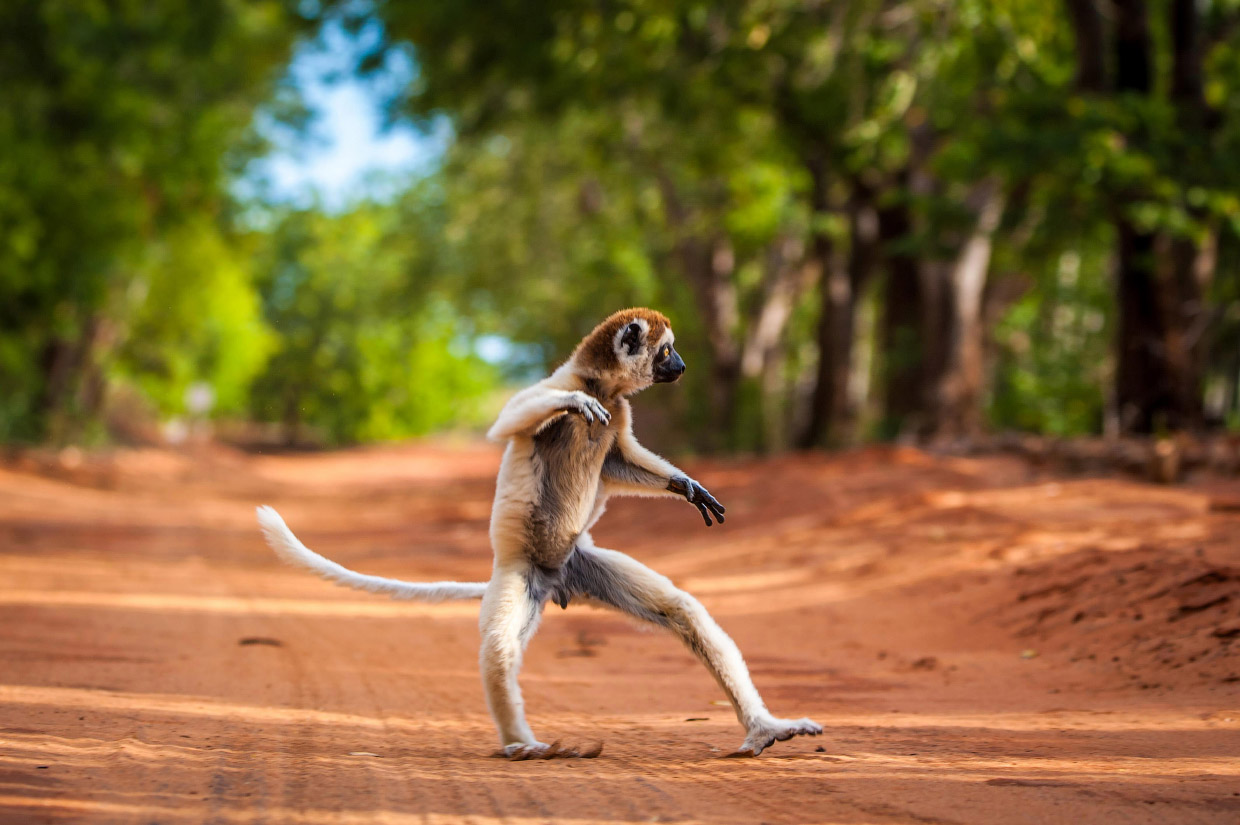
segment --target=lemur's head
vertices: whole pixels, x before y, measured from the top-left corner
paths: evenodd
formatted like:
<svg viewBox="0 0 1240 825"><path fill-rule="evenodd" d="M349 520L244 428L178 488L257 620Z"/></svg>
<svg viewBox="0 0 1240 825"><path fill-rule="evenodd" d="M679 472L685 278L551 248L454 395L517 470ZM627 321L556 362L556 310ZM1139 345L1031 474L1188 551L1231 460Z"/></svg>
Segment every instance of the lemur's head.
<svg viewBox="0 0 1240 825"><path fill-rule="evenodd" d="M603 381L619 394L632 394L657 383L675 382L686 370L685 364L674 348L674 335L668 319L659 312L644 308L632 308L615 313L602 322L581 342L573 356L576 367L583 374Z"/></svg>

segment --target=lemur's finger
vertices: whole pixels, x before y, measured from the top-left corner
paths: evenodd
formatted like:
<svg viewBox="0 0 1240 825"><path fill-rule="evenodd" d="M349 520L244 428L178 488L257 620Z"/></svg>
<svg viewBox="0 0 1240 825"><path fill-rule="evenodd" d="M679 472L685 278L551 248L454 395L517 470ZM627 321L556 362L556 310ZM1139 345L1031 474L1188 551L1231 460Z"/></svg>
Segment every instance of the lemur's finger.
<svg viewBox="0 0 1240 825"><path fill-rule="evenodd" d="M700 491L707 501L708 504L715 510L720 513L726 512L726 508L707 490L703 487L699 487Z"/></svg>
<svg viewBox="0 0 1240 825"><path fill-rule="evenodd" d="M695 481L691 481L689 487L689 494L685 495L688 500L700 506L702 504L709 508L717 521L722 524L725 520L723 514L727 511L708 490Z"/></svg>
<svg viewBox="0 0 1240 825"><path fill-rule="evenodd" d="M709 511L705 505L699 502L693 502L694 504L699 510L704 519L706 526L712 526L712 523Z"/></svg>
<svg viewBox="0 0 1240 825"><path fill-rule="evenodd" d="M705 494L703 503L709 508L719 521L723 521L723 513L726 512L724 507L720 503L707 493Z"/></svg>

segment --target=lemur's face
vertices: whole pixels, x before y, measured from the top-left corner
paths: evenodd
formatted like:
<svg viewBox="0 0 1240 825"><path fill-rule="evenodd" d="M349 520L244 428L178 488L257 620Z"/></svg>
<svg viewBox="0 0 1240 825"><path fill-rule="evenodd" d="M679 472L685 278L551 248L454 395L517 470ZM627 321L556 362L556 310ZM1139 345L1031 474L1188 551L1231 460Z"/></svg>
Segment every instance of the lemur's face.
<svg viewBox="0 0 1240 825"><path fill-rule="evenodd" d="M656 383L669 383L677 381L686 370L685 363L674 347L674 333L666 322L652 324L649 319L639 316L628 320L616 331L614 344L616 358L622 370L631 382L634 392Z"/></svg>
<svg viewBox="0 0 1240 825"><path fill-rule="evenodd" d="M675 382L685 372L685 364L674 348L674 338L669 319L657 311L645 308L630 308L614 313L597 326L580 344L573 357L574 367L583 374L601 381L606 392L626 395L638 392L656 383Z"/></svg>

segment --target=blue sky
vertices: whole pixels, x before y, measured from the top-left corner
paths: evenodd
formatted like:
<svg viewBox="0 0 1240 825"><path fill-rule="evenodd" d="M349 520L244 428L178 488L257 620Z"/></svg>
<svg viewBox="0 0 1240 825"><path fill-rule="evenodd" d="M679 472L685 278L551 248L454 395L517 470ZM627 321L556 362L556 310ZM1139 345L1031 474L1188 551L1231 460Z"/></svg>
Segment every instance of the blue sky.
<svg viewBox="0 0 1240 825"><path fill-rule="evenodd" d="M316 116L308 134L302 135L260 121L259 127L274 144L273 153L252 163L240 187L243 192L262 193L267 198L304 205L317 201L328 209L340 209L359 197L382 197L400 190L409 177L433 169L452 136L445 122L423 134L406 122L384 127L383 101L390 91L410 82L417 71L410 57L393 51L382 70L373 78L360 79L350 72L358 55L375 32L364 30L355 38L335 24L328 24L320 37L299 47L288 69L288 77Z"/></svg>

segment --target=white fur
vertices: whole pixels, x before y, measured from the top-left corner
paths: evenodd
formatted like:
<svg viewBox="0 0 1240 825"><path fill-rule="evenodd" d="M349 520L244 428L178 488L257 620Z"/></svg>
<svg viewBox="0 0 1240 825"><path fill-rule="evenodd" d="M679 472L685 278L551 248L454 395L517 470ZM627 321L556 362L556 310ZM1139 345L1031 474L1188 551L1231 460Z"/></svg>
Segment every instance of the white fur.
<svg viewBox="0 0 1240 825"><path fill-rule="evenodd" d="M433 583L414 583L357 573L310 550L289 529L277 511L266 505L257 508L258 521L268 544L284 562L306 569L327 580L343 585L375 593L387 594L396 599L414 599L430 603L463 599L481 599L486 591L486 583L437 582Z"/></svg>
<svg viewBox="0 0 1240 825"><path fill-rule="evenodd" d="M523 697L517 680L526 646L540 623L543 605L532 605L527 589L523 566L519 564L497 565L483 601L479 619L481 635L479 658L487 704L499 734L501 747L522 746L546 747L536 739L525 718Z"/></svg>

